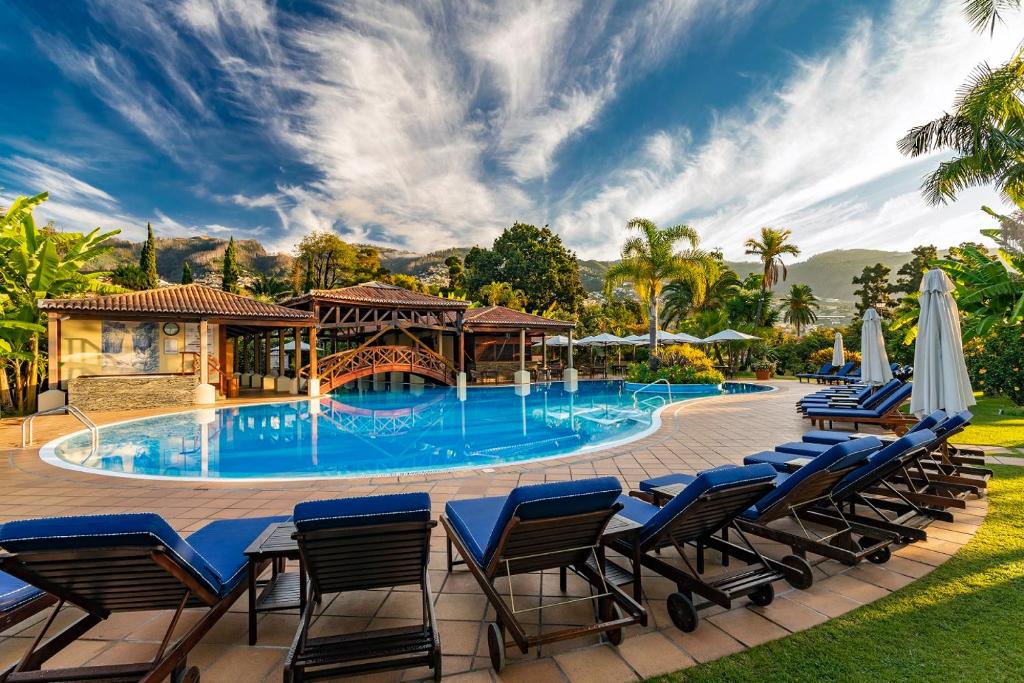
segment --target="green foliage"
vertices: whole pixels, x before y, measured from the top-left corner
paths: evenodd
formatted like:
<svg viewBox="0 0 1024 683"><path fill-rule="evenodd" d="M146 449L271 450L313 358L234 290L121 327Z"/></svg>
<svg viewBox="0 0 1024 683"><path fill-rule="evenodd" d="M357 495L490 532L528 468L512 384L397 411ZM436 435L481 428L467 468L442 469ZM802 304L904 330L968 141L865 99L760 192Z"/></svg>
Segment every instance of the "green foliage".
<svg viewBox="0 0 1024 683"><path fill-rule="evenodd" d="M704 352L689 345L673 345L662 350L658 357L658 368L653 370L648 364L638 363L631 364L627 372L627 379L632 382L649 382L659 379L665 379L674 384L720 384L725 381L722 373L714 369L713 362Z"/></svg>
<svg viewBox="0 0 1024 683"><path fill-rule="evenodd" d="M813 323L817 320L816 311L819 307L819 303L808 284L793 284L788 296L782 300L782 309L785 321L795 326L798 337L803 326Z"/></svg>
<svg viewBox="0 0 1024 683"><path fill-rule="evenodd" d="M951 251L949 258L936 261L936 265L944 270L955 283L957 290L955 294L961 313L965 315L963 329L964 339L983 337L996 326L1017 324L1024 319L1024 254L1015 254L1002 250L996 255L991 255L974 246L963 246Z"/></svg>
<svg viewBox="0 0 1024 683"><path fill-rule="evenodd" d="M222 269L222 290L230 292L237 293L239 289L240 268L238 264L233 235L230 239L225 251Z"/></svg>
<svg viewBox="0 0 1024 683"><path fill-rule="evenodd" d="M290 288L288 284L280 279L262 274L258 274L249 287L249 292L257 299L270 303L277 301L290 292Z"/></svg>
<svg viewBox="0 0 1024 683"><path fill-rule="evenodd" d="M723 262L720 254L709 254L707 258L696 260L681 278L670 283L664 288L662 317L666 324L681 323L689 316L708 310L720 308L739 291L741 283L737 274Z"/></svg>
<svg viewBox="0 0 1024 683"><path fill-rule="evenodd" d="M965 356L974 387L990 396L1004 396L1019 406L1024 406L1024 339L1024 324L998 326L983 338L976 338L965 345Z"/></svg>
<svg viewBox="0 0 1024 683"><path fill-rule="evenodd" d="M523 306L533 310L546 310L556 304L564 310L576 313L586 295L580 279L579 268L574 253L564 247L560 237L546 226L539 228L532 225L516 222L495 239L491 249L472 248L464 259L464 287L473 300L483 300L482 289L496 282L508 283L512 289L522 292L525 299Z"/></svg>
<svg viewBox="0 0 1024 683"><path fill-rule="evenodd" d="M810 359L811 353L830 345L834 334L834 330L823 328L818 328L800 337L789 334L783 334L774 340L770 351L778 363L778 369L785 374L795 374L801 372L810 372L818 369L822 363L814 366Z"/></svg>
<svg viewBox="0 0 1024 683"><path fill-rule="evenodd" d="M83 268L109 248L105 242L119 231L103 233L97 228L86 234L71 234L58 237L51 231L37 230L32 211L48 198L47 192L31 197L17 197L6 213L0 216L0 301L3 317L0 326L0 363L4 364L0 382L0 407L22 413L34 411L42 363L40 341L42 318L37 306L38 299L88 292L104 293L110 289L99 280L107 273L82 273Z"/></svg>
<svg viewBox="0 0 1024 683"><path fill-rule="evenodd" d="M381 267L378 250L368 247L356 247L345 242L335 233L327 231L316 231L304 237L296 247L292 273L292 283L295 291L307 292L313 289L334 289L383 278L388 272Z"/></svg>
<svg viewBox="0 0 1024 683"><path fill-rule="evenodd" d="M143 271L141 267L136 264L120 264L111 274L110 279L114 285L130 290L137 291L150 289L150 281L147 273Z"/></svg>
<svg viewBox="0 0 1024 683"><path fill-rule="evenodd" d="M890 292L912 295L918 292L921 282L926 271L930 268L932 263L938 258L938 249L932 245L921 245L912 249L913 259L899 268L896 281L890 288Z"/></svg>
<svg viewBox="0 0 1024 683"><path fill-rule="evenodd" d="M832 346L819 349L811 353L809 357L810 366L815 370L827 362L831 362L834 350ZM859 351L851 351L844 346L844 363L853 361L860 364L861 359L861 355Z"/></svg>
<svg viewBox="0 0 1024 683"><path fill-rule="evenodd" d="M524 310L527 300L526 295L520 290L514 289L510 283L506 282L492 282L479 289L479 297L485 304L493 306L504 306L516 310Z"/></svg>
<svg viewBox="0 0 1024 683"><path fill-rule="evenodd" d="M640 305L635 299L623 296L613 296L597 304L586 303L582 306L577 319L577 325L575 333L580 337L606 332L622 336L637 334L643 331L643 317ZM551 317L559 318L558 314Z"/></svg>
<svg viewBox="0 0 1024 683"><path fill-rule="evenodd" d="M773 372L777 369L777 362L765 357L760 357L753 361L750 365L751 370Z"/></svg>
<svg viewBox="0 0 1024 683"><path fill-rule="evenodd" d="M403 288L412 291L424 293L431 293L429 286L414 276L405 274L396 274L392 273L385 276L381 279L386 282Z"/></svg>
<svg viewBox="0 0 1024 683"><path fill-rule="evenodd" d="M880 262L872 266L866 266L860 275L852 279L852 283L860 286L854 293L859 299L856 308L858 317L862 317L867 308L875 308L882 318L891 316L894 303L890 295L891 287L889 280L891 269Z"/></svg>
<svg viewBox="0 0 1024 683"><path fill-rule="evenodd" d="M447 268L448 276L448 284L446 289L446 293L462 293L465 289L465 270L463 260L457 255L453 254L445 259L444 263Z"/></svg>
<svg viewBox="0 0 1024 683"><path fill-rule="evenodd" d="M131 287L134 289L156 289L159 285L159 277L157 271L157 250L155 237L150 223L147 223L147 237L146 241L143 245L140 257L139 268L144 277L145 287Z"/></svg>
<svg viewBox="0 0 1024 683"><path fill-rule="evenodd" d="M188 261L185 261L182 267L181 284L191 284L194 280L192 270L190 265Z"/></svg>

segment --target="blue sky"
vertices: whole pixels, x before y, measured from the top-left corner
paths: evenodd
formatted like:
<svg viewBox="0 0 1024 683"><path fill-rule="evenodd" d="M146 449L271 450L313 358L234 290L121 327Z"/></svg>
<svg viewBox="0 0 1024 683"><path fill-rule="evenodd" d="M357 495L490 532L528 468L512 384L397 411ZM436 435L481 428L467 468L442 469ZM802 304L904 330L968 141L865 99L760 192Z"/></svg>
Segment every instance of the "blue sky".
<svg viewBox="0 0 1024 683"><path fill-rule="evenodd" d="M999 202L990 190L971 190L952 206L928 207L917 192L921 177L938 159L908 160L897 153L896 141L909 127L941 114L976 63L1008 58L1023 27L1019 22L990 36L972 33L953 0L876 2L781 0L588 2L521 0L516 2L310 3L293 0L90 0L79 2L0 3L0 69L5 75L5 97L0 98L0 201L46 189L52 196L42 213L67 229L116 228L137 239L150 220L159 234L256 237L275 250L286 250L311 229L333 229L346 238L421 252L454 245L487 244L513 220L550 225L583 257L613 258L624 237L623 222L635 215L696 226L707 245L741 257L743 240L763 224L789 227L807 254L837 248L905 249L926 241L944 246L975 238L986 222L978 207Z"/></svg>

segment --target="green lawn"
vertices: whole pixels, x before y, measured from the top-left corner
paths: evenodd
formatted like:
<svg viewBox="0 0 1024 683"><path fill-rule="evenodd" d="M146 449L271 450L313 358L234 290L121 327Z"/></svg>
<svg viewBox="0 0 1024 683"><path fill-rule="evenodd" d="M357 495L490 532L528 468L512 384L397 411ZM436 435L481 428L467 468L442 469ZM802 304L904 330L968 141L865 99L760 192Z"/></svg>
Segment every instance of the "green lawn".
<svg viewBox="0 0 1024 683"><path fill-rule="evenodd" d="M1013 449L1024 449L1024 408L1015 406L1009 399L986 397L976 393L978 404L970 409L974 415L970 427L952 440L956 443L1000 446ZM998 414L1001 409L1004 414Z"/></svg>
<svg viewBox="0 0 1024 683"><path fill-rule="evenodd" d="M988 517L971 542L931 574L882 599L813 628L723 659L652 680L665 682L699 681L760 682L834 681L874 683L891 680L932 682L968 680L987 681L1024 680L1024 649L1020 645L1024 607L1024 467L999 466L989 488L990 506Z"/></svg>

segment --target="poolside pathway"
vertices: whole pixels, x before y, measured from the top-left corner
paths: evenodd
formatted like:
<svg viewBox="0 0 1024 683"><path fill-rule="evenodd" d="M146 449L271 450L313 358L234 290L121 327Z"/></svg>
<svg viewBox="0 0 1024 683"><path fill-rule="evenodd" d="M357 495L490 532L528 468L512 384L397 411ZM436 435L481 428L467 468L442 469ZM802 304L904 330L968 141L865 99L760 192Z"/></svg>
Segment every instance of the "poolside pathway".
<svg viewBox="0 0 1024 683"><path fill-rule="evenodd" d="M0 443L7 449L0 460L0 520L54 515L146 511L160 512L178 531L189 532L214 519L289 513L296 502L314 498L414 490L429 490L436 517L449 499L502 494L519 484L611 474L617 476L627 489L645 478L675 471L694 472L724 463L739 463L744 455L798 438L808 427L793 411L794 400L817 387L782 381L775 393L740 394L678 404L664 411L662 429L646 438L609 450L534 463L447 474L256 485L156 482L113 478L58 469L40 461L35 450L14 448L21 436L15 421L0 422ZM971 501L954 523L933 523L927 542L903 548L885 565L864 564L851 568L832 562L817 565L815 587L802 593L779 584L775 603L764 609L740 603L731 610L706 610L696 633L684 635L670 624L663 602L674 586L658 576L644 578L651 625L631 628L618 649L594 639L569 641L546 647L541 657L509 651L510 666L499 676L490 671L484 627L493 616L469 571L444 572L444 538L440 525L432 549L431 572L448 681L628 681L676 670L804 629L877 599L932 571L971 538L987 511L987 500ZM289 613L261 616L259 645L247 648L244 596L194 651L191 661L202 669L202 681L280 681L280 668L298 619ZM164 621L158 613L113 616L53 662L57 666L137 660L156 650ZM419 611L416 594L403 589L348 595L328 603L312 630L337 633L404 624ZM517 599L534 604L558 600L557 573L517 583ZM37 621L0 635L0 668L21 655L38 625ZM586 603L545 610L535 629L547 629L590 619ZM53 417L36 427L39 443L78 428L69 418ZM428 674L423 670L369 677L360 680L418 680ZM100 424L158 411L94 415ZM579 594L583 586L570 581L569 592ZM779 548L764 543L764 550L781 555Z"/></svg>

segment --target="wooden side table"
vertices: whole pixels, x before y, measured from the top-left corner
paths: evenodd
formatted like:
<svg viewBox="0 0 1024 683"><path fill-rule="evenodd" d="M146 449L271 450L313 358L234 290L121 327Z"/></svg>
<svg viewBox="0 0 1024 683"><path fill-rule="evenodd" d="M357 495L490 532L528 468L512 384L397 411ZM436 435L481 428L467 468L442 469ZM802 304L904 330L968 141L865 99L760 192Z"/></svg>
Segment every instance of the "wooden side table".
<svg viewBox="0 0 1024 683"><path fill-rule="evenodd" d="M270 524L243 552L248 557L249 580L249 645L255 645L258 639L257 626L257 613L298 609L301 616L306 604L305 575L297 543L292 537L296 530L292 522ZM266 560L271 560L272 573L270 579L258 581L256 574L258 566ZM286 559L299 561L298 571L286 572Z"/></svg>

